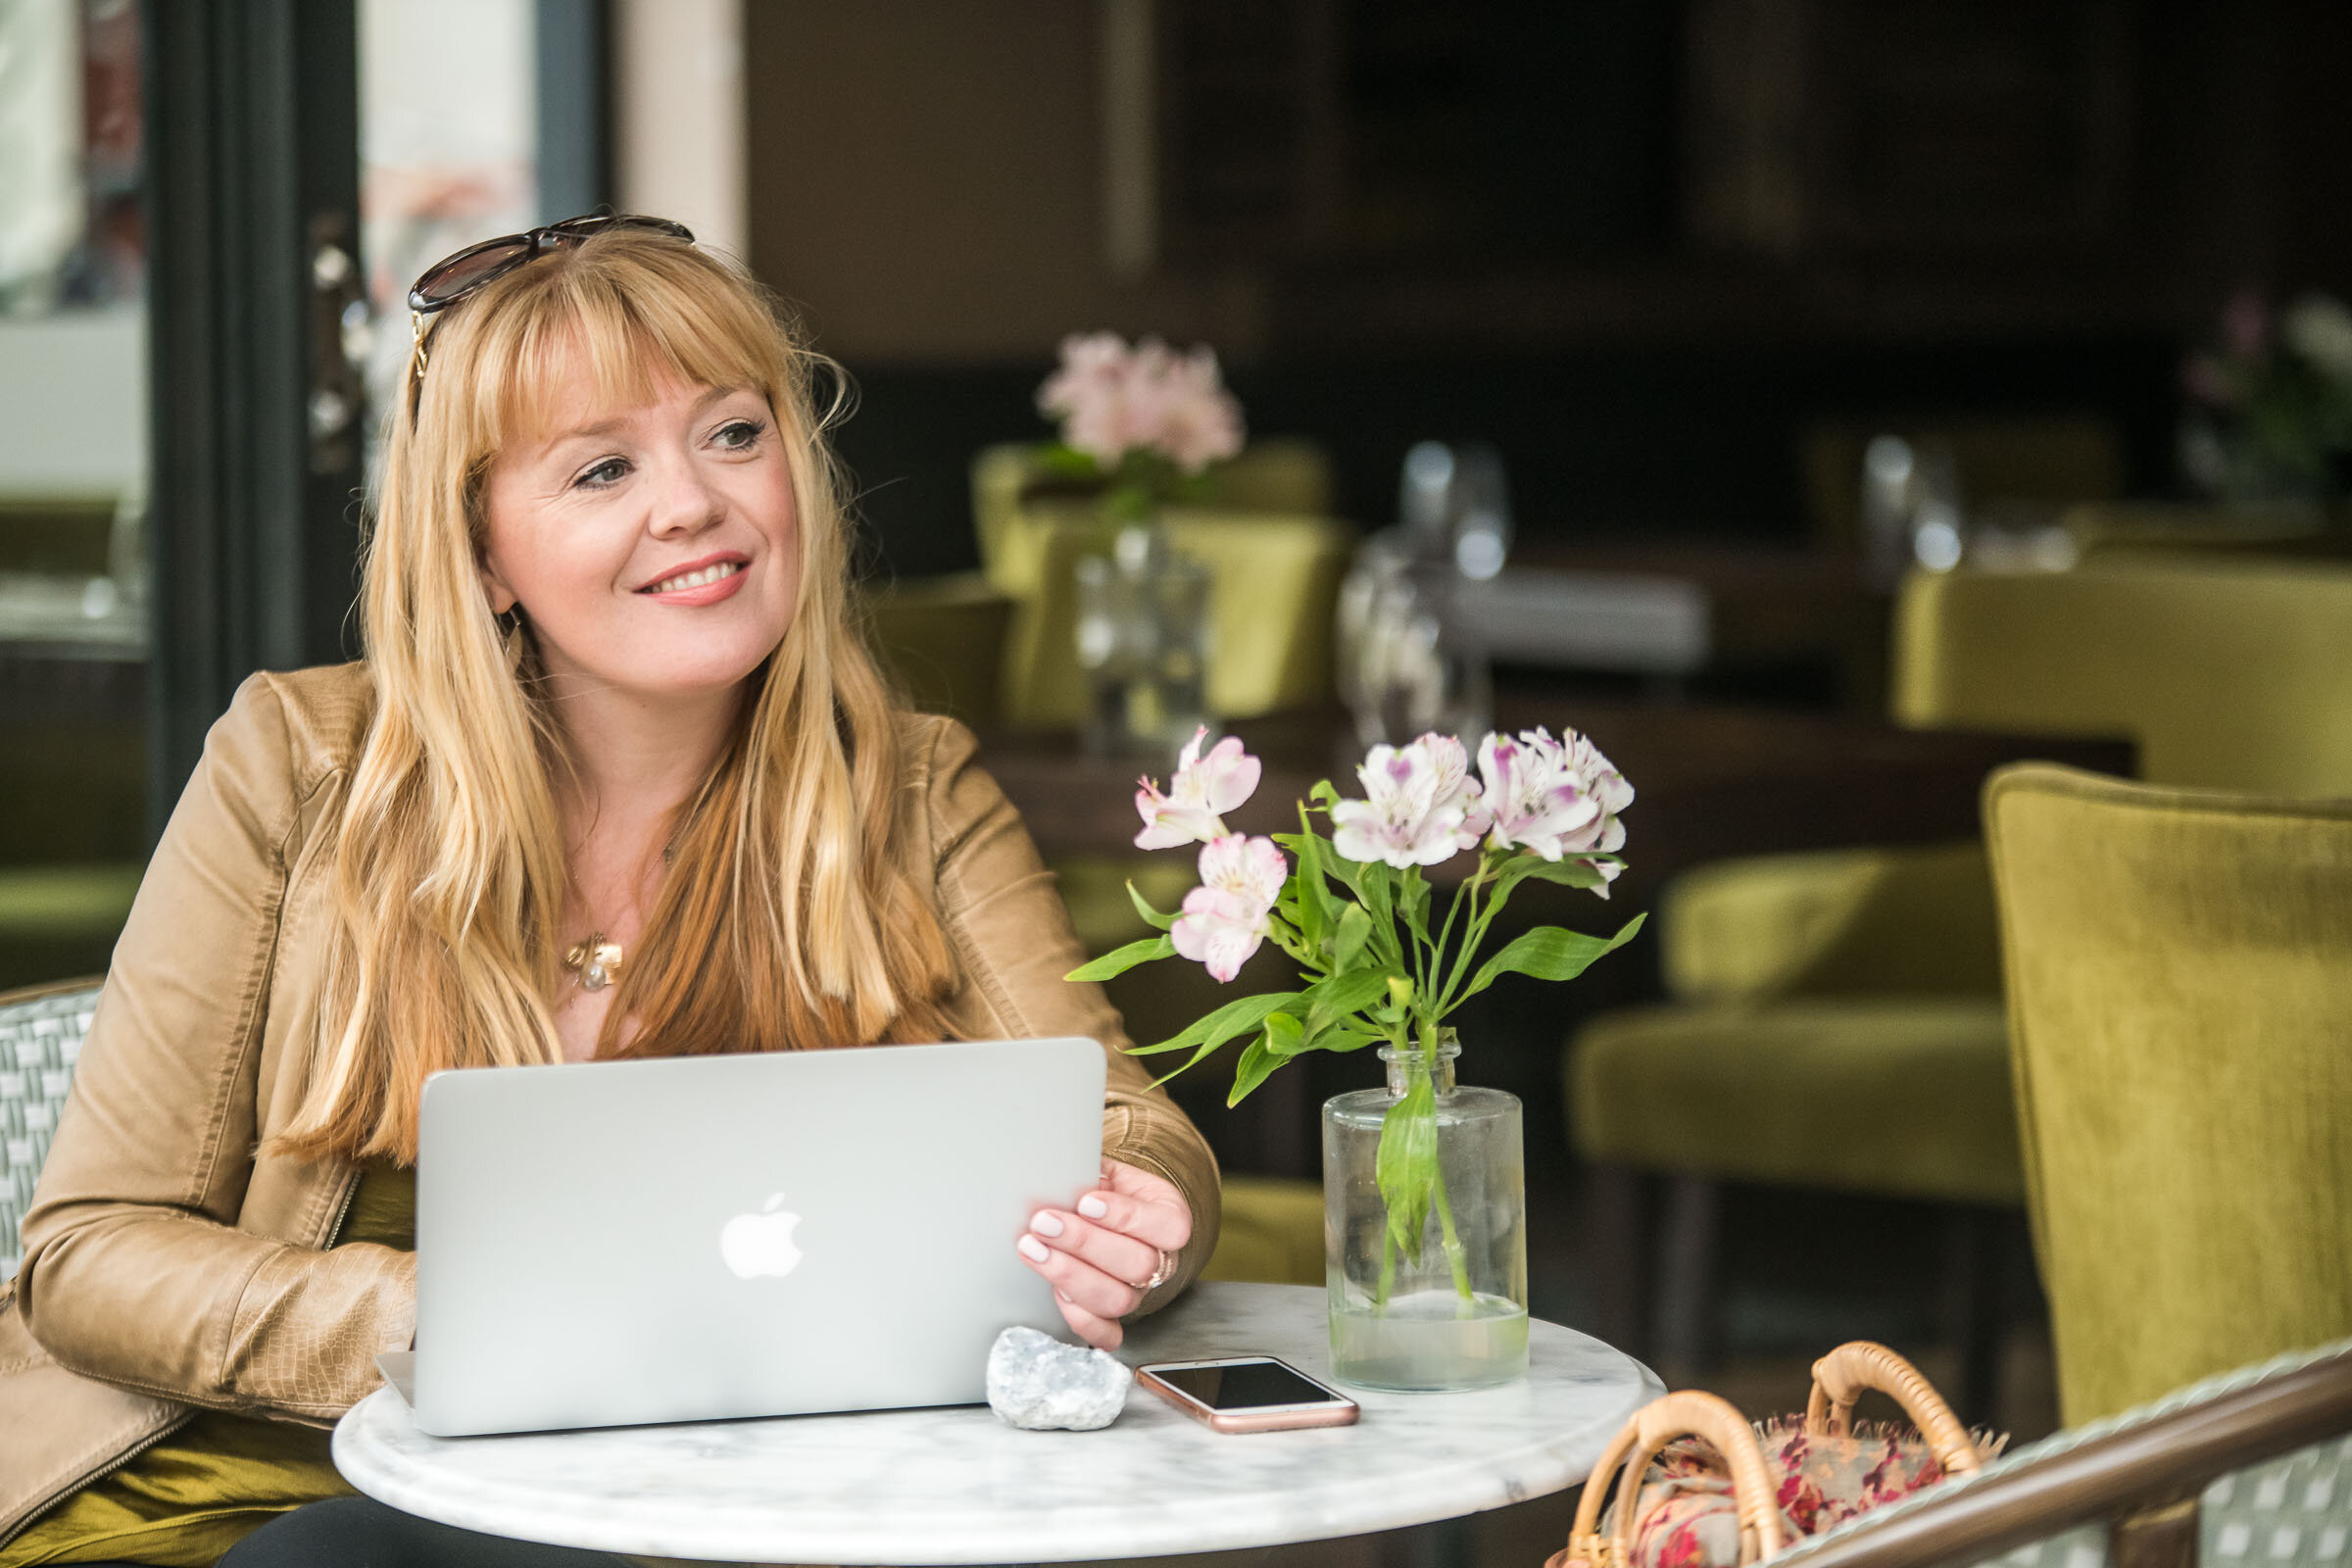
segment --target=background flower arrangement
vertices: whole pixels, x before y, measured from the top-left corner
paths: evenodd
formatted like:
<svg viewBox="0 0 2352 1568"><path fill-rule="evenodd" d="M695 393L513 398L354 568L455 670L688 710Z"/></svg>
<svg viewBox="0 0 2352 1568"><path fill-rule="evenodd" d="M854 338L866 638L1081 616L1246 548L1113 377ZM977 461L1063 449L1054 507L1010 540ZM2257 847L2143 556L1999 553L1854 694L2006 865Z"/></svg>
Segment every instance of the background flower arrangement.
<svg viewBox="0 0 2352 1568"><path fill-rule="evenodd" d="M2191 479L2207 491L2236 501L2338 499L2352 493L2352 310L2325 295L2307 293L2276 317L2259 294L2247 291L2230 301L2215 341L2190 356L2183 374L2193 405L2183 434L2182 460Z"/></svg>
<svg viewBox="0 0 2352 1568"><path fill-rule="evenodd" d="M1060 423L1060 441L1040 458L1044 471L1061 480L1102 482L1106 517L1115 524L1142 522L1161 503L1182 497L1211 464L1237 456L1245 441L1241 407L1224 387L1214 352L1201 345L1181 354L1152 336L1130 345L1113 332L1065 336L1060 346L1060 366L1036 393L1039 412Z"/></svg>

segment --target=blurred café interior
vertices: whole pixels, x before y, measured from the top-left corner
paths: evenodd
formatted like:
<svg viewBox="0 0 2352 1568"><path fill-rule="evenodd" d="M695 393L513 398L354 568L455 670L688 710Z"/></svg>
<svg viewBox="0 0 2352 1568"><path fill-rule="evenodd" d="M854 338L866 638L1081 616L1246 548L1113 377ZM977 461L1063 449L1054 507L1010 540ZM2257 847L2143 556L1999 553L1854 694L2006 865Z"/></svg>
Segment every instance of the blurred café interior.
<svg viewBox="0 0 2352 1568"><path fill-rule="evenodd" d="M458 245L606 207L677 218L778 292L844 373L836 444L858 497L860 596L877 653L918 703L971 723L1097 954L1151 934L1126 888L1168 909L1194 882L1188 858L1133 849L1135 775L1164 777L1196 718L1266 760L1247 831L1277 832L1318 777L1352 795L1364 748L1432 730L1580 730L1634 783L1625 872L1608 894L1537 888L1527 914L1597 933L1648 914L1631 947L1568 987L1506 979L1461 1012L1462 1074L1524 1102L1531 1306L1762 1413L1802 1404L1810 1356L1854 1337L1903 1347L1971 1420L2032 1438L2103 1408L2077 1387L2097 1339L2162 1365L2132 1396L2352 1329L2346 1031L2352 979L2352 150L2341 132L2352 9L2325 0L0 0L0 989L98 976L202 734L246 673L356 657L352 587L377 418L409 352L408 280ZM1232 1108L1223 1062L1173 1082L1224 1162L1229 1221L1212 1278L1324 1282L1318 1106L1380 1078L1369 1053L1313 1053ZM1039 401L1073 338L1209 349L1247 442L1114 519L1110 487ZM2145 1253L2054 1268L2053 1238L2149 1224L2211 1276L2265 1272L2294 1337L2180 1350L2122 1331ZM1987 775L2034 760L2140 781L2106 816L1984 831ZM0 1063L10 1246L64 1079L35 1054ZM1167 1038L1221 999L1198 966L1157 965L1110 982L1136 1041ZM2076 1190L2147 1127L2167 1128L2165 1179ZM2264 803L2276 833L2204 834L2214 791ZM2043 1065L2026 1097L2024 1041L2073 1028L2105 1054ZM2132 905L2132 940L2089 928L2092 877ZM1283 983L1270 946L1234 986Z"/></svg>

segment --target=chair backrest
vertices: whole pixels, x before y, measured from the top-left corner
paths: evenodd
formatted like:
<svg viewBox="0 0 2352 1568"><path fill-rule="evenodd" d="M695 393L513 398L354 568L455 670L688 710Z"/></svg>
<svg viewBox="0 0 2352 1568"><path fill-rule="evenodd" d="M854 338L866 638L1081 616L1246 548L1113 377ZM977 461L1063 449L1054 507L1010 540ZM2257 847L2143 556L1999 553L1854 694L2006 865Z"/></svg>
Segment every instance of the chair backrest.
<svg viewBox="0 0 2352 1568"><path fill-rule="evenodd" d="M71 1083L72 1072L90 1023L102 982L87 978L0 994L0 1281L13 1276L21 1259L20 1228Z"/></svg>
<svg viewBox="0 0 2352 1568"><path fill-rule="evenodd" d="M909 700L921 710L950 714L980 730L996 726L1001 716L1002 667L1015 602L976 572L905 579L861 591L858 601L867 618L869 644L875 656L900 682Z"/></svg>
<svg viewBox="0 0 2352 1568"><path fill-rule="evenodd" d="M2069 571L1917 573L1905 581L1895 613L1892 710L1897 720L1918 726L2132 738L2138 743L2140 776L2151 781L2307 796L2352 796L2352 565L2180 551L2093 560Z"/></svg>
<svg viewBox="0 0 2352 1568"><path fill-rule="evenodd" d="M974 459L971 476L976 540L984 570L998 587L1018 597L1035 589L1040 562L1033 544L1023 537L1023 514L1052 509L1035 507L1035 486L1047 477L1039 460L1046 448L1032 443L1006 443L984 448ZM1254 440L1235 459L1212 467L1202 478L1199 504L1239 511L1322 516L1331 513L1333 486L1329 461L1320 447L1308 441L1277 439Z"/></svg>
<svg viewBox="0 0 2352 1568"><path fill-rule="evenodd" d="M2031 1213L2052 1318L2062 1411L2070 1425L2125 1408L2220 1369L2352 1333L2352 802L2295 802L2138 785L2042 763L1998 771L1986 787L1985 818L2002 926L2013 1066Z"/></svg>

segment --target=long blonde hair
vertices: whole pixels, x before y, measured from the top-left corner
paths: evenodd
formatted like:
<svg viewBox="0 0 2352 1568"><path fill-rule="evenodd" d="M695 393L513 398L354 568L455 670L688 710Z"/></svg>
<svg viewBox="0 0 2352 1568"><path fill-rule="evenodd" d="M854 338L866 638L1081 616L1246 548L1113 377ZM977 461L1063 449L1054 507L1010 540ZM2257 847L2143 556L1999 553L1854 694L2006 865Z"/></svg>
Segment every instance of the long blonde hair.
<svg viewBox="0 0 2352 1568"><path fill-rule="evenodd" d="M955 964L937 913L909 867L920 804L903 785L901 712L847 614L848 526L833 460L812 399L825 362L802 345L759 285L680 239L615 229L517 269L451 309L429 336L418 404L394 413L364 566L365 636L376 706L343 804L333 869L334 921L306 1101L274 1146L294 1154L416 1158L417 1093L426 1074L449 1067L544 1063L563 1059L552 1012L569 871L550 775L568 761L562 728L533 687L538 664L526 630L501 631L478 576L486 474L509 442L545 429L560 392L554 370L585 362L608 407L645 402L657 375L764 394L790 464L802 561L798 604L784 642L754 676L736 731L710 775L672 824L671 864L609 1009L599 1054L679 1054L838 1046L944 1035Z"/></svg>

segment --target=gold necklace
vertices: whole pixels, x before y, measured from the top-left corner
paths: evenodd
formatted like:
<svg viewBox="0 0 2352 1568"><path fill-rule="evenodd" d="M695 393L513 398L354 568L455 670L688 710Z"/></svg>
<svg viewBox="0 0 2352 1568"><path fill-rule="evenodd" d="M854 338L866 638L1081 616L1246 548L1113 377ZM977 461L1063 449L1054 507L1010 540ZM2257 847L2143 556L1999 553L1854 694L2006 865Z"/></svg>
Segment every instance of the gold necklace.
<svg viewBox="0 0 2352 1568"><path fill-rule="evenodd" d="M605 989L620 969L625 955L620 944L608 942L600 930L566 950L563 959L563 968L574 975L583 990L593 992Z"/></svg>

